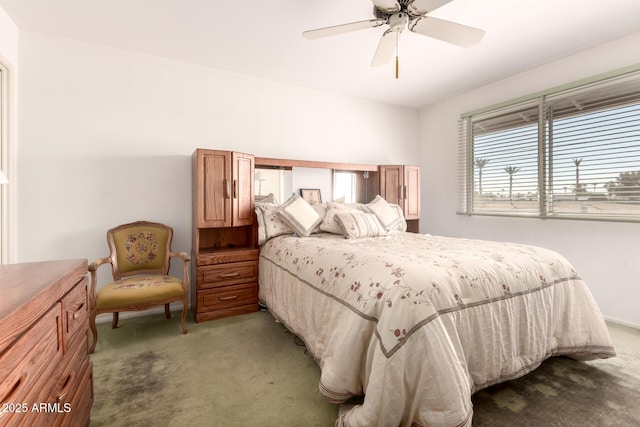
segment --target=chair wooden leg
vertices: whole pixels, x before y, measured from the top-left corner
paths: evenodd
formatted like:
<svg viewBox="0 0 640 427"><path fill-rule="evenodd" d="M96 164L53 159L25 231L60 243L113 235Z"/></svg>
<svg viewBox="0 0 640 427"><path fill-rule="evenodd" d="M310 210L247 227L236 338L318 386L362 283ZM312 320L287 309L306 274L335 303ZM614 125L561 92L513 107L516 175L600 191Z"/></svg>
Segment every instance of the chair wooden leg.
<svg viewBox="0 0 640 427"><path fill-rule="evenodd" d="M114 312L113 314L112 325L112 329L118 328L117 327L117 326L119 318L119 314L118 312Z"/></svg>
<svg viewBox="0 0 640 427"><path fill-rule="evenodd" d="M165 313L166 319L170 319L171 318L170 303L166 303L168 304L165 304Z"/></svg>
<svg viewBox="0 0 640 427"><path fill-rule="evenodd" d="M90 355L94 353L97 342L97 336L98 336L96 324L96 319L97 313L95 310L91 310L89 314L89 324L93 337L93 338L89 351Z"/></svg>
<svg viewBox="0 0 640 427"><path fill-rule="evenodd" d="M181 325L183 333L183 334L187 334L188 332L186 325L186 317L188 309L188 307L187 298L183 298L183 308L181 318Z"/></svg>

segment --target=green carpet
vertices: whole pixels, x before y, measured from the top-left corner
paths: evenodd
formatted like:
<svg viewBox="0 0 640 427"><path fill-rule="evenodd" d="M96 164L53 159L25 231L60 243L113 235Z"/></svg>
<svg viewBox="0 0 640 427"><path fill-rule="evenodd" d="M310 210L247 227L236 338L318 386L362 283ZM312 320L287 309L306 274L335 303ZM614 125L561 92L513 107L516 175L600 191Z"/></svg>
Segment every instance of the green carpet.
<svg viewBox="0 0 640 427"><path fill-rule="evenodd" d="M196 324L188 322L189 334L180 334L178 315L167 321L162 314L121 320L117 330L111 330L110 323L98 324L99 340L92 358L94 365L94 404L91 415L91 426L274 426L332 426L337 416L337 406L324 401L318 393L320 370L313 360L304 356L304 348L295 344L293 336L266 311Z"/></svg>
<svg viewBox="0 0 640 427"><path fill-rule="evenodd" d="M326 402L318 394L319 369L315 362L304 355L304 348L266 311L196 324L190 321L188 335L180 334L178 316L166 321L162 313L121 321L117 330L110 330L110 323L98 324L99 341L92 359L94 363L94 404L91 416L91 426L219 426L227 427L262 426L333 426L339 407ZM483 390L474 395L474 426L640 426L640 331L615 326L610 329L620 357L590 362L578 362L563 358L550 359L534 372L520 379Z"/></svg>
<svg viewBox="0 0 640 427"><path fill-rule="evenodd" d="M640 426L640 331L615 324L607 324L618 355L614 358L582 362L562 357L549 358L537 369L522 378L481 390L473 396L474 412L473 427L511 426L528 427L548 426L579 427L603 427L608 426L625 427Z"/></svg>

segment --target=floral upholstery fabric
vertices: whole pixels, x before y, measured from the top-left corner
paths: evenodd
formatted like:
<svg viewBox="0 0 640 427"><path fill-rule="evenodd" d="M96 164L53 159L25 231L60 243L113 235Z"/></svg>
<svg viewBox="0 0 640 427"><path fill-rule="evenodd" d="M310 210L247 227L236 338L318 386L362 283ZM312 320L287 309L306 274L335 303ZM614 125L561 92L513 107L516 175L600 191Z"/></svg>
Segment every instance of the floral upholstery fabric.
<svg viewBox="0 0 640 427"><path fill-rule="evenodd" d="M139 227L141 228L130 228L113 233L113 239L116 249L119 273L130 273L139 270L162 270L165 266L167 254L167 243L168 235L167 231L161 228Z"/></svg>
<svg viewBox="0 0 640 427"><path fill-rule="evenodd" d="M174 277L165 275L137 275L118 280L103 287L98 290L96 296L96 302L97 308L101 309L120 306L124 304L132 304L163 299L182 295L183 291L182 285L182 281Z"/></svg>
<svg viewBox="0 0 640 427"><path fill-rule="evenodd" d="M157 258L158 248L158 242L154 233L141 231L136 233L130 233L125 243L126 255L128 261L133 264L147 264L153 261Z"/></svg>

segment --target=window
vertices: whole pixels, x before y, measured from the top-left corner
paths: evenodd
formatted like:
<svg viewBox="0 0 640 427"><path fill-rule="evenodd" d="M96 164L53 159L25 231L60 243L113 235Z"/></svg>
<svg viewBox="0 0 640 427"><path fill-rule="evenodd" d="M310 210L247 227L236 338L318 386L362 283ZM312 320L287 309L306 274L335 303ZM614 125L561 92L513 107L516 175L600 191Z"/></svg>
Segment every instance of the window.
<svg viewBox="0 0 640 427"><path fill-rule="evenodd" d="M460 123L460 164L459 213L473 214L640 221L640 72L637 68L612 77L595 79L558 90L551 90L520 101L462 116Z"/></svg>

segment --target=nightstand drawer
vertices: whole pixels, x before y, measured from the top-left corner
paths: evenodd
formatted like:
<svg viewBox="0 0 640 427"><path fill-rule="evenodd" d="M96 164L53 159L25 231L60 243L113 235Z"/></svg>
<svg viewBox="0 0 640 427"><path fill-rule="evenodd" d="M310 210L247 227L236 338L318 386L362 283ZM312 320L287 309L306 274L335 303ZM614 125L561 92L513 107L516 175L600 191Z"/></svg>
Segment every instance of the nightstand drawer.
<svg viewBox="0 0 640 427"><path fill-rule="evenodd" d="M201 267L197 271L197 285L198 289L204 289L227 286L231 285L257 281L258 271L258 261L248 261L242 262Z"/></svg>
<svg viewBox="0 0 640 427"><path fill-rule="evenodd" d="M258 300L257 289L257 283L250 283L248 284L229 286L222 288L204 290L198 292L198 305L200 310L205 311L217 310L251 304L257 304Z"/></svg>

